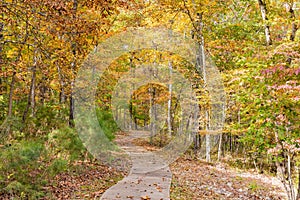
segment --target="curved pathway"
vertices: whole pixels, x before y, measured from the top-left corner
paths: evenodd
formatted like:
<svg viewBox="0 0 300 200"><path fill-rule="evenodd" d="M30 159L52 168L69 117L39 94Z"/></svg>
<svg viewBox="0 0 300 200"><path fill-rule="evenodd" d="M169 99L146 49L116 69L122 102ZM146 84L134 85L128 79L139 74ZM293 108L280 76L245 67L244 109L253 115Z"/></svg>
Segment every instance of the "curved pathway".
<svg viewBox="0 0 300 200"><path fill-rule="evenodd" d="M170 200L170 187L172 178L172 174L168 166L166 168L162 160L158 160L158 158L152 155L154 154L147 151L143 148L132 143L133 139L137 138L148 137L150 132L140 131L130 131L129 134L117 140L117 143L130 155L132 162L132 167L129 175L115 185L110 188L102 195L101 200L124 200L128 199L141 200Z"/></svg>

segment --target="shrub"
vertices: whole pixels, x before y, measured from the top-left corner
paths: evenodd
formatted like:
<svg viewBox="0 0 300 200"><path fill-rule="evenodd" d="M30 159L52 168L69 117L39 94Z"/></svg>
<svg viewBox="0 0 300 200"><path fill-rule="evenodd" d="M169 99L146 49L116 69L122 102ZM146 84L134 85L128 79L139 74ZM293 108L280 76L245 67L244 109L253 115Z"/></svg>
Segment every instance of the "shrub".
<svg viewBox="0 0 300 200"><path fill-rule="evenodd" d="M49 175L53 177L62 172L66 171L68 166L68 161L61 158L56 158L58 159L55 159L49 167L48 169L49 173Z"/></svg>
<svg viewBox="0 0 300 200"><path fill-rule="evenodd" d="M97 109L96 114L97 112L97 116L99 123L99 124L101 127L106 136L110 139L108 140L113 140L115 137L114 133L117 131L118 131L118 126L114 119L112 114L111 111L101 110L102 109Z"/></svg>
<svg viewBox="0 0 300 200"><path fill-rule="evenodd" d="M77 159L84 159L84 156L86 152L86 150L80 139L78 135L74 129L68 127L64 127L64 128L57 130L55 130L48 134L48 141L50 149L49 150L51 153L57 157L61 157L65 159L70 159L68 160L73 161Z"/></svg>
<svg viewBox="0 0 300 200"><path fill-rule="evenodd" d="M44 151L44 145L39 141L28 141L22 140L20 141L15 141L10 145L4 146L0 153L0 158L2 162L0 164L0 195L8 195L11 197L18 197L22 199L37 199L44 195L40 190L41 185L37 184L41 179L41 173L32 173L34 172L38 172L40 165L39 159Z"/></svg>

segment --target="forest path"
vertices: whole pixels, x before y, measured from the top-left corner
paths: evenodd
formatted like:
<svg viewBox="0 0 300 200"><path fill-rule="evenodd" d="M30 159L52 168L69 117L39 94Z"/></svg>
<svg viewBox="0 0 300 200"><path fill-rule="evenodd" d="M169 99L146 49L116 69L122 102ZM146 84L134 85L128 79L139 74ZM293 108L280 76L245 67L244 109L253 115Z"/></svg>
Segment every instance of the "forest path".
<svg viewBox="0 0 300 200"><path fill-rule="evenodd" d="M287 199L284 189L281 183L277 178L270 175L257 173L255 169L243 170L229 165L225 162L219 163L208 163L202 160L197 159L194 155L187 152L170 165L171 173L168 167L148 173L150 167L163 167L159 162L152 162L145 149L152 151L158 148L148 144L148 140L133 140L139 138L143 135L147 136L148 132L136 132L125 135L123 133L119 133L116 140L126 151L131 151L131 155L136 161L128 177L123 173L98 162L80 162L76 163L76 170L58 174L53 180L49 187L45 188L45 193L50 190L54 198L45 198L45 200L56 199L100 199L119 200L134 199L145 200L174 199L198 200L217 199L240 200L248 199L263 200L283 200ZM172 177L172 184L170 189L170 182Z"/></svg>
<svg viewBox="0 0 300 200"><path fill-rule="evenodd" d="M152 152L146 151L143 147L134 145L133 140L139 138L148 137L150 133L145 131L132 131L125 135L118 137L116 141L122 149L126 150L130 156L132 161L132 167L129 175L112 187L105 191L101 198L103 200L114 200L119 199L124 200L128 199L139 200L148 200L152 199L159 200L165 200L170 199L170 189L172 178L172 174L168 166L166 166L162 160L154 156Z"/></svg>

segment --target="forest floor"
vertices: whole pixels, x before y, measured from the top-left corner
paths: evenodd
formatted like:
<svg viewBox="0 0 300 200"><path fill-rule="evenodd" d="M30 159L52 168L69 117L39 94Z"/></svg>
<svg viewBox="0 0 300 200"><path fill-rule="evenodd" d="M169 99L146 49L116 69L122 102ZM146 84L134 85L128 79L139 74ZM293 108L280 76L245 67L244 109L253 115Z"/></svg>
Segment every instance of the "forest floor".
<svg viewBox="0 0 300 200"><path fill-rule="evenodd" d="M256 173L243 171L235 169L223 163L213 164L208 163L186 158L180 158L170 166L173 176L171 188L171 199L190 200L223 199L241 200L250 199L272 200L287 199L280 181L273 177Z"/></svg>
<svg viewBox="0 0 300 200"><path fill-rule="evenodd" d="M100 199L101 195L109 188L114 185L119 181L123 179L124 175L122 172L118 171L107 166L103 165L93 162L77 162L74 170L63 173L56 175L50 184L51 186L44 188L51 195L44 198L44 200L53 200L86 199Z"/></svg>
<svg viewBox="0 0 300 200"><path fill-rule="evenodd" d="M187 155L184 155L169 166L173 174L170 195L171 199L176 200L182 200L231 199L240 200L251 199L271 200L287 199L280 181L273 177L267 175L239 170L223 163L213 164L191 158ZM100 199L101 195L110 187L115 184L125 176L122 173L100 164L82 162L78 164L78 171L70 173L70 172L56 176L53 182L53 186L48 188L53 195L53 199Z"/></svg>

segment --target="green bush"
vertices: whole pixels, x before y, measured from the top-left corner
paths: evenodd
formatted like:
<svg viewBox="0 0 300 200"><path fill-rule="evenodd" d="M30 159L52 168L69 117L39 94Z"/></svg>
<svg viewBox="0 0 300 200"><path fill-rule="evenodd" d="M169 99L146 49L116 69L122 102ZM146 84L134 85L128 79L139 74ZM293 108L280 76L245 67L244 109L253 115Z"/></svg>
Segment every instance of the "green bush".
<svg viewBox="0 0 300 200"><path fill-rule="evenodd" d="M2 162L0 165L2 173L6 170L10 171L9 170L13 168L23 169L24 168L33 167L32 164L34 161L35 163L40 156L44 149L44 148L43 144L38 141L20 141L7 146L1 151L0 152L0 158ZM28 165L28 163L31 163L31 165Z"/></svg>
<svg viewBox="0 0 300 200"><path fill-rule="evenodd" d="M29 199L36 200L41 198L45 196L46 195L42 192L37 190L33 190L30 185L25 185L17 181L11 181L4 189L4 190L10 197L14 197L10 199Z"/></svg>
<svg viewBox="0 0 300 200"><path fill-rule="evenodd" d="M13 137L16 132L18 133L19 132L24 128L24 124L22 123L22 119L18 117L13 116L8 118L6 118L2 123L1 121L0 130L0 141L1 143L5 143L8 139L9 137Z"/></svg>
<svg viewBox="0 0 300 200"><path fill-rule="evenodd" d="M40 190L41 185L38 184L41 179L41 174L37 173L32 173L33 171L37 171L41 165L39 161L41 156L44 152L44 145L39 141L28 141L22 140L20 141L15 141L10 145L5 146L1 149L0 154L0 158L2 162L0 164L0 194L7 195L11 197L17 197L23 199L37 199L44 195Z"/></svg>
<svg viewBox="0 0 300 200"><path fill-rule="evenodd" d="M64 127L64 128L57 130L55 130L48 134L48 142L51 148L49 150L52 154L58 156L56 157L61 157L65 159L70 159L68 160L73 161L77 159L84 159L84 155L86 154L86 149L82 143L78 135L74 129L68 127Z"/></svg>
<svg viewBox="0 0 300 200"><path fill-rule="evenodd" d="M49 173L49 175L53 177L62 172L66 171L68 166L68 161L61 158L56 158L58 159L55 159L49 167L48 169Z"/></svg>
<svg viewBox="0 0 300 200"><path fill-rule="evenodd" d="M101 110L102 109L97 109L96 114L97 112L97 117L102 130L103 130L104 134L107 136L109 140L113 140L115 137L115 132L118 131L118 126L114 119L112 114L111 111Z"/></svg>

